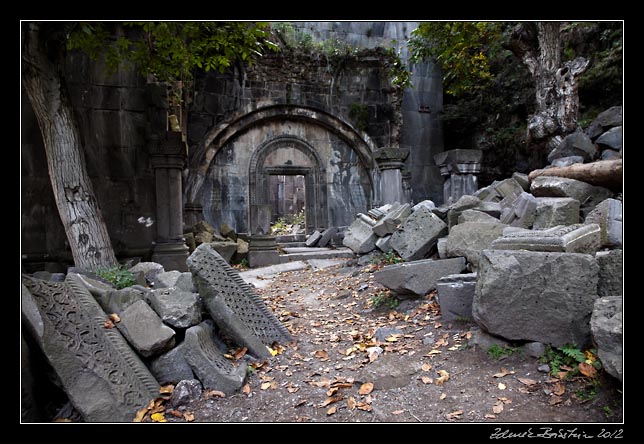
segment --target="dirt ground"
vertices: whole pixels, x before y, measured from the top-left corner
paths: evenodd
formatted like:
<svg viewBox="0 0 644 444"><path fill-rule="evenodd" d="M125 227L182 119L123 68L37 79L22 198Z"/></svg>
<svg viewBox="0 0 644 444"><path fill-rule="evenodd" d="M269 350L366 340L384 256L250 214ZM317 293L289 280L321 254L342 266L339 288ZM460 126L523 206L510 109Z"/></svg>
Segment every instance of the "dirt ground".
<svg viewBox="0 0 644 444"><path fill-rule="evenodd" d="M180 406L167 407L164 416L168 422L308 423L353 422L370 423L555 423L609 423L612 431L623 420L621 384L603 372L596 378L577 377L563 381L536 370L541 363L516 348L513 353L494 357L477 346L467 345L476 324L467 322L446 323L441 320L439 307L431 294L420 300L404 300L397 304L381 297L384 288L372 279L377 265L356 266L346 263L322 270L311 269L280 274L265 288L256 290L272 308L296 339L296 343L276 345L275 356L263 362L255 362L243 390L232 396L220 397L216 392L205 390L200 397ZM242 357L239 365L247 365Z"/></svg>

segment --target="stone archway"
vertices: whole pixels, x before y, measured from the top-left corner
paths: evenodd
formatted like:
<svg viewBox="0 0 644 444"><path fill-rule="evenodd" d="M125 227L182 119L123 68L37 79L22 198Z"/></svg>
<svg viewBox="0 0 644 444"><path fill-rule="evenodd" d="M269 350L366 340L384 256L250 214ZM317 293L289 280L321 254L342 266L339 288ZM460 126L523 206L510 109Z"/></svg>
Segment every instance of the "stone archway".
<svg viewBox="0 0 644 444"><path fill-rule="evenodd" d="M300 138L288 135L281 135L263 144L254 152L250 162L249 175L250 182L249 187L249 226L252 233L267 233L270 220L268 179L270 175L303 175L305 180L306 200L306 228L307 234L326 227L327 204L326 199L326 185L324 179L325 171L323 163L315 149L308 143Z"/></svg>

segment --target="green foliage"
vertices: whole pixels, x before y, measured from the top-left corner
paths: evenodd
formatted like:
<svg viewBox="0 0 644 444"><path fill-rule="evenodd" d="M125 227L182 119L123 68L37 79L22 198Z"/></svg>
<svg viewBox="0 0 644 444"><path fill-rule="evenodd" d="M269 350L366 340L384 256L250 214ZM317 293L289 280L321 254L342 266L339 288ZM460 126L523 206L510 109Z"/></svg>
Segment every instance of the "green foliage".
<svg viewBox="0 0 644 444"><path fill-rule="evenodd" d="M371 296L370 301L373 308L379 308L385 306L393 310L397 308L399 304L398 299L394 296L392 296L390 292L386 291L382 291L384 292L380 292L376 295Z"/></svg>
<svg viewBox="0 0 644 444"><path fill-rule="evenodd" d="M389 53L393 60L390 69L389 73L389 77L393 85L402 88L407 88L412 87L411 78L412 73L409 71L402 61L399 55L395 52L393 48L389 48Z"/></svg>
<svg viewBox="0 0 644 444"><path fill-rule="evenodd" d="M122 289L134 285L136 282L133 274L122 266L117 266L105 269L100 269L96 271L97 275L102 278L113 284L117 289Z"/></svg>
<svg viewBox="0 0 644 444"><path fill-rule="evenodd" d="M429 59L435 60L442 67L445 92L451 95L457 96L465 92L484 89L494 79L490 69L489 59L495 55L501 48L501 35L502 25L497 22L422 22L414 32L408 42L411 53L411 62L417 62Z"/></svg>
<svg viewBox="0 0 644 444"><path fill-rule="evenodd" d="M609 419L613 417L615 413L614 412L610 406L604 406L603 409L604 415L605 415L607 419Z"/></svg>
<svg viewBox="0 0 644 444"><path fill-rule="evenodd" d="M361 131L366 131L368 126L368 107L363 104L355 102L350 104L348 115L351 120L356 128Z"/></svg>
<svg viewBox="0 0 644 444"><path fill-rule="evenodd" d="M389 265L404 262L404 259L399 256L395 251L388 251L390 252L383 253L383 258L381 262L381 263Z"/></svg>
<svg viewBox="0 0 644 444"><path fill-rule="evenodd" d="M517 349L504 346L502 347L497 344L493 344L492 346L488 348L487 352L490 357L494 359L499 359L503 356L511 356Z"/></svg>
<svg viewBox="0 0 644 444"><path fill-rule="evenodd" d="M270 230L271 235L284 235L291 234L293 231L294 225L298 225L301 227L305 226L306 214L305 209L302 209L301 211L295 214L290 214L283 217L279 217L271 226Z"/></svg>
<svg viewBox="0 0 644 444"><path fill-rule="evenodd" d="M550 371L551 375L556 376L563 371L562 366L573 369L567 371L566 377L570 377L578 375L580 373L578 364L585 362L592 365L597 370L601 369L601 365L600 361L595 359L597 350L591 349L585 353L575 346L570 344L566 344L560 348L555 348L548 346L544 355L540 358L540 362L547 363L550 367Z"/></svg>

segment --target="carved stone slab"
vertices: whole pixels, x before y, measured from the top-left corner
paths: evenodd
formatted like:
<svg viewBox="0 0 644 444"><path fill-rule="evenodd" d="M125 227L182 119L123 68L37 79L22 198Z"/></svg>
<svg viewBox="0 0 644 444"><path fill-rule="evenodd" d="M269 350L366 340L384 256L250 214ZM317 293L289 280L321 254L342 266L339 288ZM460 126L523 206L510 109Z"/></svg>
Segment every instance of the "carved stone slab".
<svg viewBox="0 0 644 444"><path fill-rule="evenodd" d="M125 422L132 421L137 411L159 395L159 384L129 346L116 328L107 329L103 326L107 316L76 275L68 274L64 283L44 281L23 276L22 305L23 320L60 379L71 402L86 422Z"/></svg>
<svg viewBox="0 0 644 444"><path fill-rule="evenodd" d="M598 224L576 224L568 226L559 226L544 230L522 230L506 234L502 237L492 242L491 249L510 250L521 250L551 252L584 253L594 254L599 249L601 238L601 231Z"/></svg>
<svg viewBox="0 0 644 444"><path fill-rule="evenodd" d="M259 357L269 357L270 354L266 346L271 346L274 342L285 343L294 340L289 332L280 322L264 302L226 261L214 250L207 244L201 244L186 261L193 275L194 282L211 316L218 326L241 346L246 346L251 353Z"/></svg>

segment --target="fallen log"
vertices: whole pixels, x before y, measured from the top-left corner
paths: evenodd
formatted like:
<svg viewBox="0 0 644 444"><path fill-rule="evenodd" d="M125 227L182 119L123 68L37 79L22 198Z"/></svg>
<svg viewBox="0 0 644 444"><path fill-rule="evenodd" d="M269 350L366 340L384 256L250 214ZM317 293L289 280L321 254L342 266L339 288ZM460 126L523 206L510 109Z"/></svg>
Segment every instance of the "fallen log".
<svg viewBox="0 0 644 444"><path fill-rule="evenodd" d="M623 179L622 170L622 159L614 159L610 160L605 160L584 164L574 164L569 166L535 170L529 173L528 177L530 182L539 176L554 176L579 180L590 184L612 188L622 188Z"/></svg>

